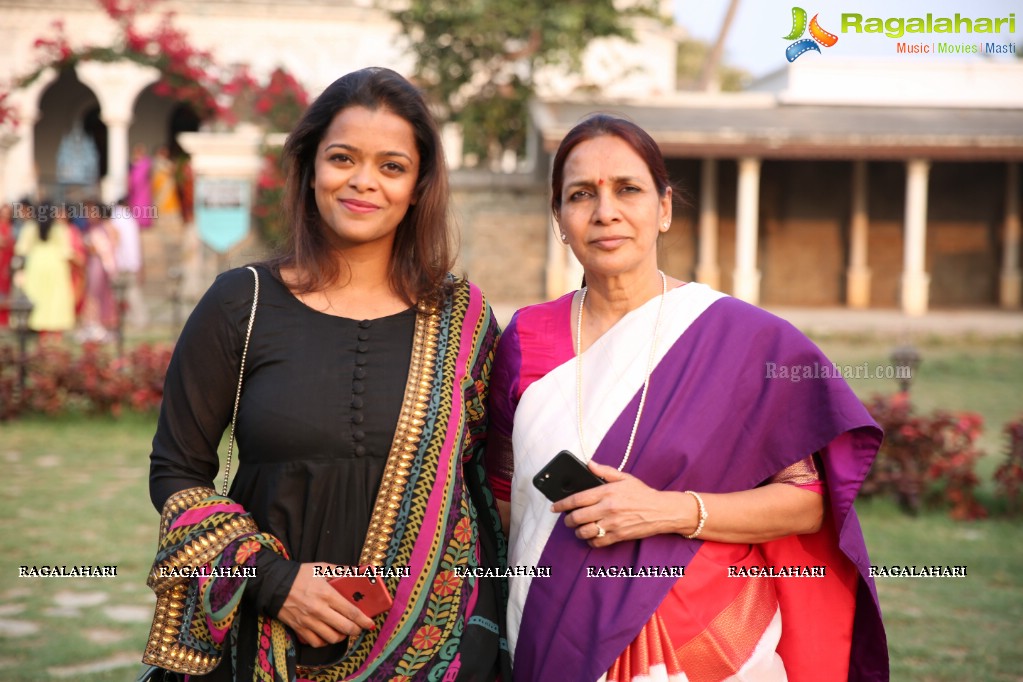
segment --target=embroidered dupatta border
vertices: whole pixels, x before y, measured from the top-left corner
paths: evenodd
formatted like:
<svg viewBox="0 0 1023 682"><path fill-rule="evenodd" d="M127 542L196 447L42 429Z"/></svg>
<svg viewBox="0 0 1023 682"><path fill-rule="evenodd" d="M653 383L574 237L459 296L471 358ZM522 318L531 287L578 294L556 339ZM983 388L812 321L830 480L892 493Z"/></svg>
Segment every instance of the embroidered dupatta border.
<svg viewBox="0 0 1023 682"><path fill-rule="evenodd" d="M416 322L409 373L398 423L371 518L368 531L360 557L360 564L381 567L386 559L403 495L408 484L410 469L415 458L423 431L437 355L440 318L437 307L420 304Z"/></svg>
<svg viewBox="0 0 1023 682"><path fill-rule="evenodd" d="M420 447L437 363L441 316L439 311L435 306L422 302L418 307L409 372L398 422L371 517L366 538L360 557L360 564L381 567L393 558L392 543L403 500L407 494L411 471ZM380 628L360 636L343 659L334 665L317 668L298 667L298 675L311 680L331 680L344 679L361 670L369 659L381 632ZM394 590L395 580L387 580L389 589ZM403 621L412 614L402 614Z"/></svg>
<svg viewBox="0 0 1023 682"><path fill-rule="evenodd" d="M147 584L157 595L155 613L143 658L144 663L186 673L199 675L209 673L219 664L222 656L187 647L181 640L190 627L191 610L188 605L190 577L163 575L187 567L199 567L208 564L230 544L242 536L255 534L259 531L251 517L239 514L226 515L221 523L216 524L191 541L166 555L165 545L172 540L171 523L181 514L196 507L205 500L218 494L213 488L195 487L174 493L166 502L161 515L160 538L161 549L150 571Z"/></svg>
<svg viewBox="0 0 1023 682"><path fill-rule="evenodd" d="M378 565L413 565L412 585L397 578L384 578L395 597L395 607L400 606L399 597L404 596L405 609L379 617L377 630L366 631L352 641L348 654L331 667L299 671L300 679L328 682L344 679L363 680L382 676L413 677L437 674L436 665L451 664L449 642L452 632L463 633L476 606L479 586L471 579L453 577L451 568L457 565L476 566L475 550L480 540L474 528L468 497L453 483L469 443L467 404L458 410L453 398L464 394L488 333L490 313L481 294L465 282L456 284L443 309L427 303L420 304L405 397L360 562ZM439 514L438 526L426 529L424 523ZM430 542L424 542L424 532L429 532ZM465 590L453 587L460 581Z"/></svg>

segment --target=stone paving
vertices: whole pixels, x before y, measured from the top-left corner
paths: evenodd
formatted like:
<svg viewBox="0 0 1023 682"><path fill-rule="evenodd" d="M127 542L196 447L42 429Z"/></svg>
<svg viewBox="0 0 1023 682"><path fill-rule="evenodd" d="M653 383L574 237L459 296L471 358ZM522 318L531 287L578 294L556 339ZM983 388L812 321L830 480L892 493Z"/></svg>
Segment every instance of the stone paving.
<svg viewBox="0 0 1023 682"><path fill-rule="evenodd" d="M124 668L124 675L116 675L127 682L134 679L141 666L141 647L144 642L144 632L153 615L152 595L140 596L136 590L132 595L118 596L118 600L127 599L133 603L109 603L113 596L108 592L64 587L54 592L50 599L52 605L41 610L40 617L32 620L25 618L26 605L20 602L32 594L33 590L20 587L4 591L0 596L0 639L13 640L29 638L42 634L49 619L72 619L87 624L96 622L95 614L101 614L106 620L126 627L92 625L84 635L89 641L101 646L116 645L120 651L98 659L70 665L45 667L45 672L40 671L42 679L72 679ZM5 679L4 669L15 669L24 664L13 659L0 659L0 679Z"/></svg>

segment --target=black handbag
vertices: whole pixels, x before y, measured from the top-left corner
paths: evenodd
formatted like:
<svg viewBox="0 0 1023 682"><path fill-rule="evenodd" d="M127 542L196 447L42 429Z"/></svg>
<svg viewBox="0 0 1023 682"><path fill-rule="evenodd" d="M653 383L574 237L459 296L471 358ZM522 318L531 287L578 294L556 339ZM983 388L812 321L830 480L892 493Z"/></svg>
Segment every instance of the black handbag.
<svg viewBox="0 0 1023 682"><path fill-rule="evenodd" d="M136 678L136 682L184 682L186 674L168 670L155 665L149 665L141 671L138 677Z"/></svg>

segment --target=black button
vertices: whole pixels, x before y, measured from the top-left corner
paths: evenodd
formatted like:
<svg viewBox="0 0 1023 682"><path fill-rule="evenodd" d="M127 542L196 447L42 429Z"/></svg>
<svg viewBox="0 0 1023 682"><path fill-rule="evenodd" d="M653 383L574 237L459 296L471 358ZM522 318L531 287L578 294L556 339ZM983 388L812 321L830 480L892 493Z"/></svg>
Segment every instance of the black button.
<svg viewBox="0 0 1023 682"><path fill-rule="evenodd" d="M357 351L361 353L363 353L367 352L368 348L368 344L364 343L365 342L360 342L357 346Z"/></svg>
<svg viewBox="0 0 1023 682"><path fill-rule="evenodd" d="M359 445L355 447L355 455L358 457L362 457L366 455L366 449L363 445Z"/></svg>
<svg viewBox="0 0 1023 682"><path fill-rule="evenodd" d="M363 409L363 399L358 395L352 398L351 405L354 409Z"/></svg>
<svg viewBox="0 0 1023 682"><path fill-rule="evenodd" d="M365 331L359 332L358 337L359 341L367 341L369 338L369 333Z"/></svg>
<svg viewBox="0 0 1023 682"><path fill-rule="evenodd" d="M357 356L355 360L355 364L358 366L364 366L367 362L367 360L365 356Z"/></svg>
<svg viewBox="0 0 1023 682"><path fill-rule="evenodd" d="M365 389L363 382L356 380L352 382L352 391L357 395L364 393Z"/></svg>
<svg viewBox="0 0 1023 682"><path fill-rule="evenodd" d="M354 375L356 379L364 379L366 376L366 371L364 367L357 367L354 371Z"/></svg>
<svg viewBox="0 0 1023 682"><path fill-rule="evenodd" d="M373 321L369 320L363 320L358 323L358 327L365 329L370 327Z"/></svg>
<svg viewBox="0 0 1023 682"><path fill-rule="evenodd" d="M351 422L358 425L364 423L364 416L361 412L357 412L353 414L352 413Z"/></svg>
<svg viewBox="0 0 1023 682"><path fill-rule="evenodd" d="M365 439L365 432L361 430L358 430L353 433L353 439L358 442Z"/></svg>

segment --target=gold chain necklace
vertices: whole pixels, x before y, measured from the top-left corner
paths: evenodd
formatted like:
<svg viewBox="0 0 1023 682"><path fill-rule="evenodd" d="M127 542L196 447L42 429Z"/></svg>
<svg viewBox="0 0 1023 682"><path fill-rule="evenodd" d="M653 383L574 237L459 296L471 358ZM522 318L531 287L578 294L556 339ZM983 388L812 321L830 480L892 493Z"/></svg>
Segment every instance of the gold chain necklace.
<svg viewBox="0 0 1023 682"><path fill-rule="evenodd" d="M645 404L656 351L658 334L667 288L666 277L662 271L658 271L662 280L662 289L648 361L644 383L640 401L626 450L623 458L617 469L622 471L630 456L639 423ZM585 458L586 447L583 436L581 337L583 310L588 288L583 287L577 314L575 351L576 357L577 420L578 434L582 453Z"/></svg>

